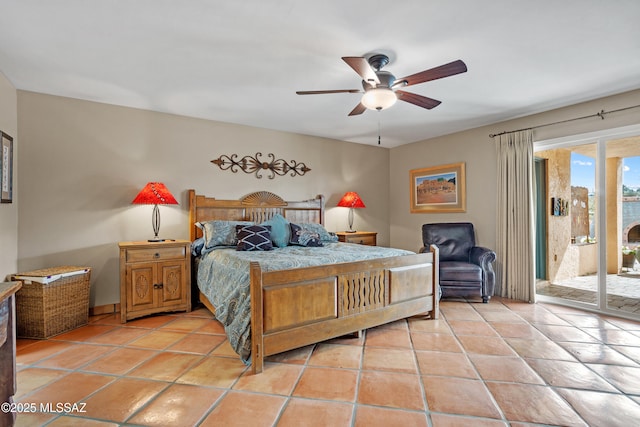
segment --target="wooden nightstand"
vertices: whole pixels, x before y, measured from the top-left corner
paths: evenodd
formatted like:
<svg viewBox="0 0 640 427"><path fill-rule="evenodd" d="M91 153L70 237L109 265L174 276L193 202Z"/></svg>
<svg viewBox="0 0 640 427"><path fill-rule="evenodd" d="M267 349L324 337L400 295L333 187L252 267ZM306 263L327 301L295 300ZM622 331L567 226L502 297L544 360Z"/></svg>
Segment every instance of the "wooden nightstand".
<svg viewBox="0 0 640 427"><path fill-rule="evenodd" d="M180 311L191 311L191 298L190 273L191 269L190 256L190 242L185 240L159 242L120 242L120 285L121 319L122 323L135 318L159 312Z"/></svg>
<svg viewBox="0 0 640 427"><path fill-rule="evenodd" d="M377 232L359 231L354 232L338 232L334 233L338 236L340 242L361 244L366 245L376 246Z"/></svg>

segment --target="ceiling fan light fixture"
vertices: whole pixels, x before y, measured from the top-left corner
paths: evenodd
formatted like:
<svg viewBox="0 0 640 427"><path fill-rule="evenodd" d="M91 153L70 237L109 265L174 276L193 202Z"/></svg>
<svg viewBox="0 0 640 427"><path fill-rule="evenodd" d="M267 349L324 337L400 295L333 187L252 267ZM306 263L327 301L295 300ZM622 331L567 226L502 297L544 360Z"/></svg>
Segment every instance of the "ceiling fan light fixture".
<svg viewBox="0 0 640 427"><path fill-rule="evenodd" d="M386 88L374 88L366 91L362 98L361 103L367 108L373 110L383 110L390 107L397 101L397 97L393 90Z"/></svg>

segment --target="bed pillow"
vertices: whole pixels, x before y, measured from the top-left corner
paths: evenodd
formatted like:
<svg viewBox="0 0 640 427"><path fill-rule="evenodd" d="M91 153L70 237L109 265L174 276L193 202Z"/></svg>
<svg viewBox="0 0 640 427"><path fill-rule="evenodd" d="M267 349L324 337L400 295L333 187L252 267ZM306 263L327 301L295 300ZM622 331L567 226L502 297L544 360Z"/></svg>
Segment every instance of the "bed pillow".
<svg viewBox="0 0 640 427"><path fill-rule="evenodd" d="M236 225L238 244L237 242L236 250L241 251L269 251L273 249L270 232L271 228L270 226L254 225Z"/></svg>
<svg viewBox="0 0 640 427"><path fill-rule="evenodd" d="M301 223L300 226L310 231L314 232L318 234L321 241L328 242L338 242L338 237L335 233L331 233L326 230L322 224L316 223Z"/></svg>
<svg viewBox="0 0 640 427"><path fill-rule="evenodd" d="M291 234L289 242L291 245L295 245L309 247L322 247L323 245L320 239L320 236L317 232L306 227L307 224L298 224L290 223L290 234Z"/></svg>
<svg viewBox="0 0 640 427"><path fill-rule="evenodd" d="M202 236L192 242L191 245L191 251L192 255L196 257L201 256L203 248L204 248L205 240Z"/></svg>
<svg viewBox="0 0 640 427"><path fill-rule="evenodd" d="M206 222L200 223L200 227L203 231L203 235L205 240L205 248L211 249L217 246L237 246L236 227L238 225L253 225L253 223L248 221L211 220Z"/></svg>
<svg viewBox="0 0 640 427"><path fill-rule="evenodd" d="M268 220L261 223L260 225L267 226L271 226L271 239L274 245L280 248L288 246L290 238L290 232L289 221L279 214L275 214L272 218Z"/></svg>

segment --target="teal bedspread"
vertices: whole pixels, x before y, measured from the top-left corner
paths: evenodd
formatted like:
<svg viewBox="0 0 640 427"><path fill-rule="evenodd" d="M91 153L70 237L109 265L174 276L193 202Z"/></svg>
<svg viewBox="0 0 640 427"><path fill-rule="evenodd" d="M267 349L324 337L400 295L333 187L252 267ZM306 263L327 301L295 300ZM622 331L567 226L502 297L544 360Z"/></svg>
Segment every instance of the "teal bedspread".
<svg viewBox="0 0 640 427"><path fill-rule="evenodd" d="M216 319L223 324L231 345L245 363L250 365L251 345L250 328L251 312L249 266L250 262L259 261L262 271L271 271L331 264L412 254L413 252L399 249L334 242L323 242L323 247L288 246L264 252L258 251L243 252L230 248L218 248L202 256L198 262L197 279L198 287L214 306Z"/></svg>

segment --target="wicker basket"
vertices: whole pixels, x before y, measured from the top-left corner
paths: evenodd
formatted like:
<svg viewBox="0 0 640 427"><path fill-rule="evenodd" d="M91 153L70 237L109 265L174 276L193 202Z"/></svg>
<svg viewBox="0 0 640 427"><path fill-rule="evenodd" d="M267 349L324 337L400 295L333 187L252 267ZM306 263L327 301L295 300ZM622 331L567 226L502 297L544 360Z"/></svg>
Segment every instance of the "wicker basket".
<svg viewBox="0 0 640 427"><path fill-rule="evenodd" d="M17 336L27 338L37 338L44 339L88 324L90 277L91 269L87 267L63 266L16 274L12 276L14 280L22 280L22 287L16 294L16 324Z"/></svg>

